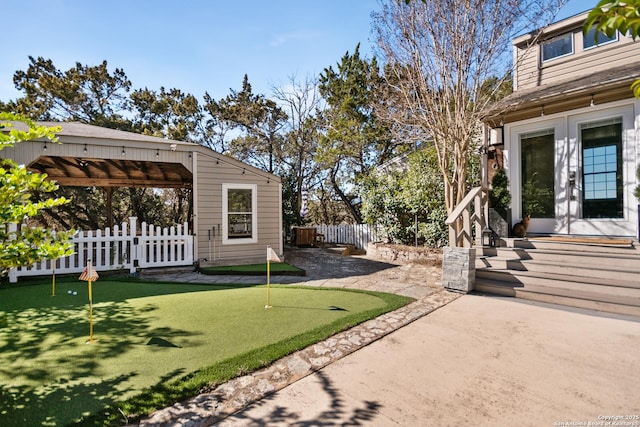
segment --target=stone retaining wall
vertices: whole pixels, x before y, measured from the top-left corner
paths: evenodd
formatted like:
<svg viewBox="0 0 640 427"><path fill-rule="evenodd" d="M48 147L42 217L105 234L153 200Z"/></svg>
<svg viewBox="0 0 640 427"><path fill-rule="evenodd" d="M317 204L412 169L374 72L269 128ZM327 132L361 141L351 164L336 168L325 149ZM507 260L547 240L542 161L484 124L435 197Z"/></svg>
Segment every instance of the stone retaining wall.
<svg viewBox="0 0 640 427"><path fill-rule="evenodd" d="M368 244L367 249L367 257L381 261L402 264L419 264L442 265L442 250L424 247L416 247L412 246L388 244L379 242L373 242Z"/></svg>

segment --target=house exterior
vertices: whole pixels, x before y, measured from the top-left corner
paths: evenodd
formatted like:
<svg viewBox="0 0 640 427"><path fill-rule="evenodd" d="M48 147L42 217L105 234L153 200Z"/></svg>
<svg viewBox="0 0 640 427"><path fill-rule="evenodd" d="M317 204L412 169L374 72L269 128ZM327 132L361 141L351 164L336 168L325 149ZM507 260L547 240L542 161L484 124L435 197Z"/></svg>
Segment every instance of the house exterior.
<svg viewBox="0 0 640 427"><path fill-rule="evenodd" d="M278 177L197 144L154 137L78 123L39 122L45 126L62 125L62 131L57 134L60 144L42 140L23 142L0 151L0 157L10 158L32 170L46 173L61 186L94 186L104 188L108 194L116 187L192 188L192 216L189 222L193 235L193 262L206 260L224 263L238 263L265 259L266 247L270 246L279 254L283 253L281 181Z"/></svg>
<svg viewBox="0 0 640 427"><path fill-rule="evenodd" d="M638 184L636 171L640 162L640 101L634 97L630 87L633 81L640 78L640 42L635 43L628 35L618 33L613 39L599 33L597 43L593 29L584 36L582 29L588 11L553 24L537 33L523 35L513 40L514 74L514 92L490 109L483 120L492 138L487 138L489 179L497 168L504 167L508 177L512 198L511 211L513 224L527 214L531 215L528 233L533 234L547 234L638 237L638 201L633 192Z"/></svg>

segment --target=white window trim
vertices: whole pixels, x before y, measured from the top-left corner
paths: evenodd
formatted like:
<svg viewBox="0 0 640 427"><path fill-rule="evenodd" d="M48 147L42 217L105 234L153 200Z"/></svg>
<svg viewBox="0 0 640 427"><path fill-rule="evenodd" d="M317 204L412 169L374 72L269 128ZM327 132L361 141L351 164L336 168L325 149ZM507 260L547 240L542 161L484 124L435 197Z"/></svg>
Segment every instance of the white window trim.
<svg viewBox="0 0 640 427"><path fill-rule="evenodd" d="M548 63L555 60L573 55L575 52L575 38L573 33L569 33L567 34L562 34L547 40L541 43L540 50L540 55L541 63ZM566 36L569 35L571 40L571 51L568 53L550 58L548 59L544 59L544 46L556 40Z"/></svg>
<svg viewBox="0 0 640 427"><path fill-rule="evenodd" d="M258 242L257 213L257 184L226 183L222 183L222 244L226 245L243 244L252 244ZM236 189L249 189L252 193L252 238L229 239L228 234L228 191Z"/></svg>

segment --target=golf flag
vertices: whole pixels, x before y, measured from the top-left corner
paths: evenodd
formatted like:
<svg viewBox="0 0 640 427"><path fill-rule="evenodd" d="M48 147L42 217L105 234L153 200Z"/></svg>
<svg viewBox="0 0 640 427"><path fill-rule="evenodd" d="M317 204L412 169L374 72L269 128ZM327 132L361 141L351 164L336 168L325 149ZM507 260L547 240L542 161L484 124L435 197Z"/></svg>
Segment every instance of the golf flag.
<svg viewBox="0 0 640 427"><path fill-rule="evenodd" d="M267 248L267 261L272 262L281 262L281 261L275 251L269 246Z"/></svg>
<svg viewBox="0 0 640 427"><path fill-rule="evenodd" d="M96 270L92 269L89 262L89 265L85 267L83 271L79 277L79 280L84 281L97 281L99 277L99 276Z"/></svg>
<svg viewBox="0 0 640 427"><path fill-rule="evenodd" d="M275 251L269 246L267 246L267 303L264 307L267 309L272 307L270 303L270 265L271 261L277 262L281 262L281 261Z"/></svg>

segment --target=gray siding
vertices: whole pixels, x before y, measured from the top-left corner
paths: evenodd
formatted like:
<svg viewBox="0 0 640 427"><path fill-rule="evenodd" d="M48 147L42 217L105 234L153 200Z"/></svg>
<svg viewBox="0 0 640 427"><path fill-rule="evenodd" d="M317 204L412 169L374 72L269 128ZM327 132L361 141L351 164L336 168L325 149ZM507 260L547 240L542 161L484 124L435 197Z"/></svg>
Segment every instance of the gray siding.
<svg viewBox="0 0 640 427"><path fill-rule="evenodd" d="M586 50L583 49L583 37L581 29L577 29L573 31L574 54L541 63L540 44L528 48L523 44L515 46L516 56L519 60L516 65L516 89L520 90L535 87L546 84L575 79L592 73L627 64L631 58L637 58L640 53L640 43L634 43L630 37L620 35L619 40Z"/></svg>
<svg viewBox="0 0 640 427"><path fill-rule="evenodd" d="M281 242L281 234L280 227L281 221L280 180L267 173L250 167L242 163L218 154L212 155L205 153L198 153L196 170L197 180L196 188L197 224L197 258L202 259L206 258L217 261L241 261L266 258L266 247L271 246L279 253ZM257 243L243 244L223 244L218 228L222 229L222 186L224 184L257 184L257 227L258 239ZM215 251L209 249L209 232L216 227Z"/></svg>

